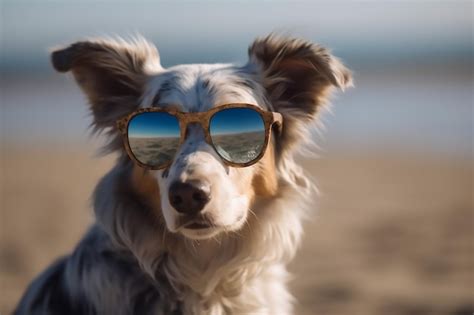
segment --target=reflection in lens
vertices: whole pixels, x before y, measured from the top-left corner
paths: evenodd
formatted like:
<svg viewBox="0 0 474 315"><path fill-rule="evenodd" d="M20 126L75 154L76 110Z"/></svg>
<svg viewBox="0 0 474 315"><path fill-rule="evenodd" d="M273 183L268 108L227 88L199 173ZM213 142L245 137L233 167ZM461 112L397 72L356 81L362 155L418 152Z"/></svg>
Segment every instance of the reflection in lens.
<svg viewBox="0 0 474 315"><path fill-rule="evenodd" d="M172 160L178 148L180 139L180 130L179 123L176 117L164 112L146 112L137 115L130 120L128 127L128 137L131 150L136 159L142 163L154 167L160 166Z"/></svg>
<svg viewBox="0 0 474 315"><path fill-rule="evenodd" d="M220 156L225 160L236 163L247 163L256 159L262 151L265 139L265 129L264 122L260 114L255 110L247 108L230 108L218 112L211 117L210 126L210 132L213 144Z"/></svg>

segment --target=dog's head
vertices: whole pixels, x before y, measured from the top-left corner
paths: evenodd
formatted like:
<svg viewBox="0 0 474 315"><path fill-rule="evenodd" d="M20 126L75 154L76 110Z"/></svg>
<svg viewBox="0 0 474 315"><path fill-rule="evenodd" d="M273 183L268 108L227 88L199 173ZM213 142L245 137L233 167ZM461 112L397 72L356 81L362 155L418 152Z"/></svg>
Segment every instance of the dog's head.
<svg viewBox="0 0 474 315"><path fill-rule="evenodd" d="M189 124L186 136L170 166L162 170L145 170L131 163L123 163L132 167L130 185L145 198L151 199L156 217L163 218L169 231L180 233L191 239L210 238L222 232L239 230L245 223L256 199L276 197L282 181L298 181L285 170L295 148L326 101L332 87L343 88L351 84L351 73L323 47L299 39L285 38L272 35L257 40L249 47L249 61L243 66L227 64L199 64L174 66L166 69L161 66L158 52L154 46L142 39L138 39L127 42L120 40L94 40L79 42L52 53L52 61L55 69L61 72L71 71L90 102L96 130L107 130L110 137L109 150L118 151L122 157L120 161L128 160L120 134L115 125L116 120L140 108L173 106L184 112L203 112L222 104L235 103L253 103L265 110L280 112L284 118L282 128L275 129L263 157L256 164L246 167L233 167L224 163L215 150L206 140L204 130L197 124Z"/></svg>

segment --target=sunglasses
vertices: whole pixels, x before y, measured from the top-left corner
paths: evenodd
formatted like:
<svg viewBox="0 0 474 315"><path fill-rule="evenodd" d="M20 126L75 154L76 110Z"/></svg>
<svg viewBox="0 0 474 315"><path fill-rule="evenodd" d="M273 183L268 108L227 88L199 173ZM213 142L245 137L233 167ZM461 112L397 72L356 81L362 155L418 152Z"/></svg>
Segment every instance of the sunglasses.
<svg viewBox="0 0 474 315"><path fill-rule="evenodd" d="M170 166L180 146L185 141L187 126L191 123L200 124L204 131L206 142L212 146L225 164L235 167L247 167L257 162L263 157L271 135L271 128L274 124L280 132L283 119L281 113L265 111L254 105L248 104L227 104L213 108L209 111L192 113L179 111L175 109L151 108L140 109L117 121L117 126L122 134L125 148L130 158L143 168L157 170Z"/></svg>

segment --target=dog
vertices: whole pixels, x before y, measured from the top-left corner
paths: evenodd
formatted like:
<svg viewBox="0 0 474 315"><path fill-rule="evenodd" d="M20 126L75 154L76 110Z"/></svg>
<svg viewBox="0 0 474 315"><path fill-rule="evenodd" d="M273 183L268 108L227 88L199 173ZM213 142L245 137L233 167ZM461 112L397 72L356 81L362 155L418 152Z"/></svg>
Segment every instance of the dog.
<svg viewBox="0 0 474 315"><path fill-rule="evenodd" d="M312 207L308 202L315 191L313 185L294 158L306 140L311 138L310 131L320 112L327 106L332 91L352 85L352 73L325 48L303 39L271 34L253 41L248 50L249 61L244 65L224 64L188 64L162 68L157 48L142 37L89 39L52 51L51 58L53 67L60 72L71 72L90 103L94 131L103 132L108 140L103 149L117 154L116 164L99 182L93 194L93 206L96 220L71 254L58 260L32 282L17 306L15 314L256 314L292 314L293 298L286 287L289 277L286 266L294 256L302 235L302 222ZM254 162L244 155L244 164L224 155L213 139L209 142L209 112L219 110L222 104L238 104L229 107L240 111L246 107L251 113L259 112L270 120L265 120L265 148ZM144 112L153 112L163 116L181 115L180 123L186 130L178 130L180 141L173 154L153 164L131 154L130 121ZM222 120L223 127L232 120ZM246 122L238 122L236 126L245 126ZM239 148L249 150L243 143Z"/></svg>

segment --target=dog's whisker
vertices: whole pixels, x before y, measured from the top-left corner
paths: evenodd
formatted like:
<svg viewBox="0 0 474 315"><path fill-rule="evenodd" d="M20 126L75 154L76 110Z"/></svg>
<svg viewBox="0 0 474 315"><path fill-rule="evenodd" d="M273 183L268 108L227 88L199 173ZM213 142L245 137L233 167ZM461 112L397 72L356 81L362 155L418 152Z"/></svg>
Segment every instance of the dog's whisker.
<svg viewBox="0 0 474 315"><path fill-rule="evenodd" d="M255 222L260 225L261 225L260 219L254 211L250 208L248 210L251 215L252 215L254 219L255 217ZM246 223L251 231L252 227L252 225L251 227L249 220L246 220Z"/></svg>

